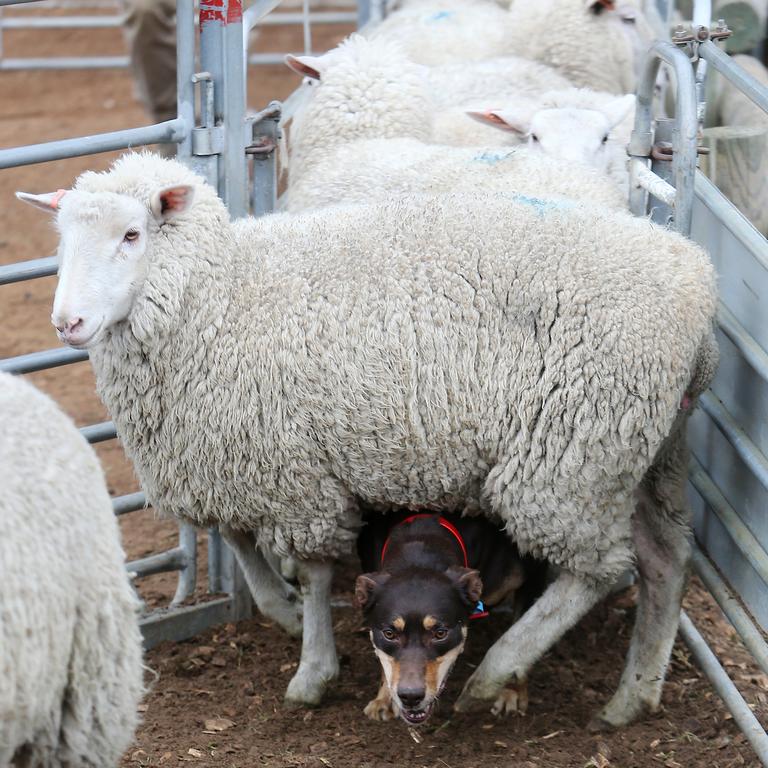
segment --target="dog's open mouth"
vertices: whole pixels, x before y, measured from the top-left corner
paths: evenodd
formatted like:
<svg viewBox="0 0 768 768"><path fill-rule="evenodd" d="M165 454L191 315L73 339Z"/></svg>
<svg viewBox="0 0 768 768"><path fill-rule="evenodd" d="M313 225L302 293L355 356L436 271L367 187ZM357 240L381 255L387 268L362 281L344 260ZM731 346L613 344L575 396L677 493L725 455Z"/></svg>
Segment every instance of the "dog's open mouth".
<svg viewBox="0 0 768 768"><path fill-rule="evenodd" d="M403 719L410 725L416 725L423 724L427 719L431 713L432 709L432 704L430 704L426 707L418 710L411 710L401 709L400 713Z"/></svg>

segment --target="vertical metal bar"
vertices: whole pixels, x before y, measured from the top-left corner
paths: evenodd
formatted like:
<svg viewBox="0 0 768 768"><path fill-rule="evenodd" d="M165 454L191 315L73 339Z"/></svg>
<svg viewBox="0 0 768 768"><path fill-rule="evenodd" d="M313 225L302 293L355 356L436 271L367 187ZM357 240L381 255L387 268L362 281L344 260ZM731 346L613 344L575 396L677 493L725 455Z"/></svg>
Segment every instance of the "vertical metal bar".
<svg viewBox="0 0 768 768"><path fill-rule="evenodd" d="M302 22L303 30L304 52L306 54L312 54L312 43L311 28L309 16L310 12L309 4L309 0L302 0Z"/></svg>
<svg viewBox="0 0 768 768"><path fill-rule="evenodd" d="M195 51L195 37L194 4L193 0L177 0L176 22L177 78L177 101L178 117L184 120L186 125L185 138L178 146L177 155L182 162L190 163L192 151L192 131L195 119L194 100L194 85L192 79L194 73Z"/></svg>
<svg viewBox="0 0 768 768"><path fill-rule="evenodd" d="M233 551L227 546L223 546L221 550L221 589L232 596L233 604L233 611L232 620L235 621L250 617L253 609L251 594L244 577L238 565Z"/></svg>
<svg viewBox="0 0 768 768"><path fill-rule="evenodd" d="M223 542L220 534L217 528L208 528L207 548L208 566L208 589L209 593L217 593L222 591L222 580L221 575Z"/></svg>
<svg viewBox="0 0 768 768"><path fill-rule="evenodd" d="M197 569L197 536L195 527L187 523L179 523L179 547L184 555L184 565L179 572L179 579L176 591L171 604L173 606L177 605L194 594L196 585Z"/></svg>
<svg viewBox="0 0 768 768"><path fill-rule="evenodd" d="M657 223L666 226L670 225L674 219L673 208L657 198L652 196L648 203L652 220ZM667 118L657 118L655 130L655 144L663 143L672 144L674 132L674 120ZM671 159L665 160L652 159L651 170L663 180L674 186L674 177Z"/></svg>

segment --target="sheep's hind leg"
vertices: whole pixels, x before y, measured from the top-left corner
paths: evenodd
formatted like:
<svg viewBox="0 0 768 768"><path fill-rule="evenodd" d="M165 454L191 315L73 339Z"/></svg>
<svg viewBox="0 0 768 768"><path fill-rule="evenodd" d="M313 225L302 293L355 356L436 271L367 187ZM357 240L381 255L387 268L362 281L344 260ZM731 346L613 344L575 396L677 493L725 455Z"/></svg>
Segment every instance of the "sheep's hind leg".
<svg viewBox="0 0 768 768"><path fill-rule="evenodd" d="M300 600L297 591L277 574L256 544L254 537L250 532L238 530L222 525L220 531L223 538L232 549L242 570L257 608L263 615L279 624L292 637L302 637L302 623L299 610Z"/></svg>
<svg viewBox="0 0 768 768"><path fill-rule="evenodd" d="M633 537L637 558L639 592L636 616L625 668L618 688L612 699L589 725L594 730L624 726L645 713L657 711L660 704L663 684L677 630L690 553L687 531L688 516L685 492L687 457L684 434L681 427L659 454L640 486L633 524Z"/></svg>
<svg viewBox="0 0 768 768"><path fill-rule="evenodd" d="M608 591L610 584L594 585L564 570L526 613L501 636L488 651L483 660L467 682L454 708L459 712L472 711L492 703L494 710L500 713L506 710L506 685L514 676L518 680L525 679L530 668L563 634L577 623Z"/></svg>
<svg viewBox="0 0 768 768"><path fill-rule="evenodd" d="M332 562L310 561L299 562L299 578L304 599L303 618L303 638L301 660L297 672L289 683L285 697L285 703L289 706L314 706L319 704L328 684L338 676L338 664L333 633L331 610L331 587L333 568Z"/></svg>

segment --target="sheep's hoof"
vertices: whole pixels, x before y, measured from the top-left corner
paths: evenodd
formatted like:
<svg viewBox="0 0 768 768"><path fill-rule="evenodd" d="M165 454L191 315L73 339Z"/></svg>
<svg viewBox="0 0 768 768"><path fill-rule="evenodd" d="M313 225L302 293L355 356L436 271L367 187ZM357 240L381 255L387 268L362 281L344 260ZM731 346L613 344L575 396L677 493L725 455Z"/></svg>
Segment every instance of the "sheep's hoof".
<svg viewBox="0 0 768 768"><path fill-rule="evenodd" d="M338 667L328 672L324 672L316 668L301 665L289 684L284 699L284 703L287 708L314 707L319 705L328 686L338 675Z"/></svg>
<svg viewBox="0 0 768 768"><path fill-rule="evenodd" d="M391 699L387 700L375 698L367 704L363 711L366 716L371 720L384 722L398 718L398 713Z"/></svg>
<svg viewBox="0 0 768 768"><path fill-rule="evenodd" d="M302 638L303 626L302 618L296 603L290 603L286 600L285 604L278 604L266 607L260 607L260 611L265 617L274 621L288 634L292 637L297 638Z"/></svg>
<svg viewBox="0 0 768 768"><path fill-rule="evenodd" d="M490 705L497 700L500 695L498 691L491 692L490 695L478 695L477 690L472 690L475 686L472 685L472 678L469 679L454 705L454 710L458 713L466 713L487 711Z"/></svg>
<svg viewBox="0 0 768 768"><path fill-rule="evenodd" d="M528 694L527 681L522 681L509 683L496 699L491 709L491 713L496 716L502 717L512 713L516 713L520 715L525 715L528 707Z"/></svg>
<svg viewBox="0 0 768 768"><path fill-rule="evenodd" d="M628 725L642 717L658 712L660 707L650 702L645 702L639 699L632 701L627 701L618 694L600 711L592 717L588 725L588 730L595 733L612 731Z"/></svg>

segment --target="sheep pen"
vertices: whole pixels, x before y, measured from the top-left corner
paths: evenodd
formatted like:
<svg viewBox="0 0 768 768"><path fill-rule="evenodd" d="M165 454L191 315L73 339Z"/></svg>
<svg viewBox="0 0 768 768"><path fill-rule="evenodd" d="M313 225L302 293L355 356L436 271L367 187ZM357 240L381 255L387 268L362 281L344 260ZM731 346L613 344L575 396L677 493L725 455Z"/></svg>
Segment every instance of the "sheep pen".
<svg viewBox="0 0 768 768"><path fill-rule="evenodd" d="M296 713L281 708L282 695L298 655L298 643L261 617L207 631L187 643L160 646L147 655L147 663L159 675L146 699L136 743L126 752L122 768L182 764L247 768L251 766L374 767L409 765L434 767L511 766L566 768L574 766L719 766L756 764L749 747L680 641L676 643L663 701L663 714L608 735L592 736L584 730L590 711L616 687L635 610L632 589L604 603L570 632L534 670L529 716L499 721L487 714L452 717L449 706L490 643L504 627L504 617L477 628L431 728L418 745L399 724L370 723L360 714L378 674L367 638L359 632L359 617L353 609L341 607L333 614L341 664L341 677L321 709ZM142 111L129 97L131 85L127 72L107 72L97 78L86 72L4 72L0 87L5 106L0 132L3 147L16 144L21 133L31 142L49 139L52 119L60 136L143 123ZM0 264L50 254L56 241L52 230L40 224L39 213L13 202L13 190L66 186L81 170L106 168L114 155L102 155L0 173L0 194L6 203L0 210ZM0 288L0 317L6 332L0 341L0 356L5 357L56 344L49 318L54 278ZM720 652L761 719L766 716L768 683L736 640L711 599L694 580L685 607ZM89 364L33 374L32 380L54 396L79 423L107 418L95 395ZM120 520L129 557L144 555L160 540L174 540L175 528L146 512ZM115 495L135 489L135 481L117 446L97 447ZM286 95L295 87L296 77L276 66L259 88L261 96ZM153 604L168 601L175 577L161 574L141 584L144 598ZM350 561L341 567L333 590L342 602L350 599L356 564ZM86 47L89 33L74 30L67 34Z"/></svg>

